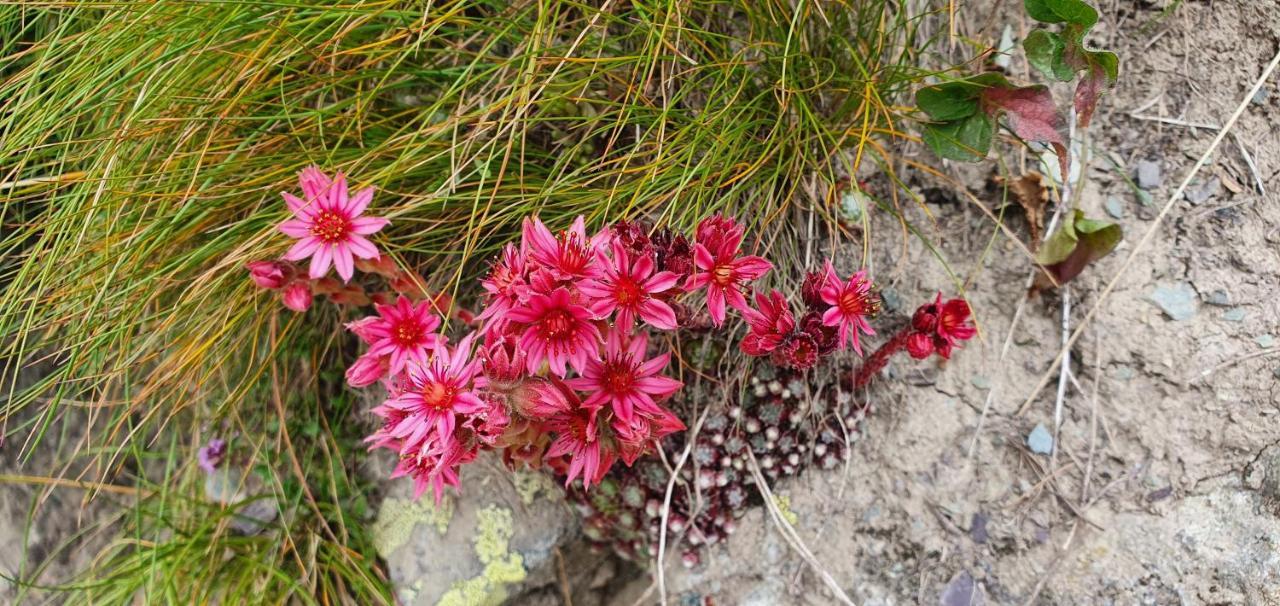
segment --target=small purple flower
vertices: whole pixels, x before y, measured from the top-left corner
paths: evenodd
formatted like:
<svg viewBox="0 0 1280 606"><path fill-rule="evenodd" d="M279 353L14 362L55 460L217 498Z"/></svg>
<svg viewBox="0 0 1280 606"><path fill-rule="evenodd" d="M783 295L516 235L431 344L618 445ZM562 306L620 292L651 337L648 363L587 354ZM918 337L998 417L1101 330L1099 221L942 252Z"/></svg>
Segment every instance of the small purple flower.
<svg viewBox="0 0 1280 606"><path fill-rule="evenodd" d="M198 465L207 473L212 473L221 465L226 454L227 444L225 440L217 438L213 438L208 443L198 451Z"/></svg>

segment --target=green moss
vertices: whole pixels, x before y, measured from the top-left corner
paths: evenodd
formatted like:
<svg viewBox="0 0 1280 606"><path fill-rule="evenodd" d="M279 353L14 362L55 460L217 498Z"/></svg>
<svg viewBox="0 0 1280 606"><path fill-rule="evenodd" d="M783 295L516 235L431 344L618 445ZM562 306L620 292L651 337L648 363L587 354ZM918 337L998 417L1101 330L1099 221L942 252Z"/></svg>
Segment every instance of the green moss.
<svg viewBox="0 0 1280 606"><path fill-rule="evenodd" d="M485 567L481 575L468 580L456 582L440 599L437 606L496 606L505 601L508 595L506 586L523 581L527 575L521 554L509 552L509 543L514 531L511 510L495 505L491 505L478 512L477 535L475 539L475 548L478 558Z"/></svg>
<svg viewBox="0 0 1280 606"><path fill-rule="evenodd" d="M442 536L447 531L449 523L453 515L453 503L446 498L438 508L430 499L411 500L396 498L388 498L382 503L372 529L373 542L378 554L386 557L407 542L414 527L421 522L431 523Z"/></svg>

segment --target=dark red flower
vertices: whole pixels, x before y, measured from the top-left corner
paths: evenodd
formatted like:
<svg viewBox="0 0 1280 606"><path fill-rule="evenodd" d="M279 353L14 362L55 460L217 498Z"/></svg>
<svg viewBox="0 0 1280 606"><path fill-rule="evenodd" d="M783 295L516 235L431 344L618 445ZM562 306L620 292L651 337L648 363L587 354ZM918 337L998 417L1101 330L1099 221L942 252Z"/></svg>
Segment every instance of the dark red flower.
<svg viewBox="0 0 1280 606"><path fill-rule="evenodd" d="M795 333L778 349L785 366L799 370L805 370L816 365L820 356L818 345L812 337L805 333Z"/></svg>
<svg viewBox="0 0 1280 606"><path fill-rule="evenodd" d="M612 228L615 241L623 246L626 251L633 257L650 257L653 253L653 245L648 234L649 226L637 221L621 220L614 224Z"/></svg>
<svg viewBox="0 0 1280 606"><path fill-rule="evenodd" d="M977 332L971 321L971 309L965 300L958 298L942 301L942 294L938 293L935 301L921 306L913 315L912 324L914 331L907 345L909 354L918 359L922 359L935 351L944 358L950 358L951 350L961 342L972 338ZM930 345L925 344L926 338Z"/></svg>
<svg viewBox="0 0 1280 606"><path fill-rule="evenodd" d="M651 241L657 269L661 271L669 271L685 278L694 271L693 252L693 246L686 237L667 228L665 228L653 234Z"/></svg>
<svg viewBox="0 0 1280 606"><path fill-rule="evenodd" d="M811 271L806 273L801 292L803 301L808 309L812 311L824 311L830 306L822 299L822 291L826 283L827 275L826 271Z"/></svg>
<svg viewBox="0 0 1280 606"><path fill-rule="evenodd" d="M833 353L839 347L838 330L834 327L826 326L823 322L821 312L814 310L805 314L801 320L800 330L814 340L818 347L819 354L823 356Z"/></svg>

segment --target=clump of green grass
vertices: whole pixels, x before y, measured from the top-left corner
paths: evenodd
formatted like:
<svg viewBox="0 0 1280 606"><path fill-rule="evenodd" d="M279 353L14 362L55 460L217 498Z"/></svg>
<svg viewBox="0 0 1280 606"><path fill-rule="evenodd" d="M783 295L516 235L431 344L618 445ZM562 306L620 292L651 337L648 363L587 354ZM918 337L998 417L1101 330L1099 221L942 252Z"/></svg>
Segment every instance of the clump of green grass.
<svg viewBox="0 0 1280 606"><path fill-rule="evenodd" d="M321 7L297 3L34 3L0 7L0 344L5 433L28 457L31 445L54 432L63 406L85 407L88 432L69 478L138 486L130 511L116 522L121 535L82 580L63 588L84 601L205 598L231 602L252 594L268 601L379 602L390 599L352 503L368 490L357 477L359 410L341 384L340 369L350 356L337 328L345 313L316 306L303 323L253 287L241 268L246 261L281 255L289 242L273 229L288 214L278 195L307 163L347 171L355 184L379 186L372 209L393 221L377 244L426 276L431 289L455 292L484 269L483 261L533 212L555 226L580 213L597 224L640 214L684 227L717 210L737 215L760 233L787 228L778 219L801 207L837 230L832 197L812 197L814 183L830 190L869 162L893 174L892 140L907 138L902 96L926 75L916 67L922 16L890 0L825 3L737 0L598 3L457 0L433 3L364 1ZM227 531L230 512L204 501L193 450L211 436L229 434L283 513L268 532L246 538ZM20 369L40 362L51 370L32 386L18 382Z"/></svg>

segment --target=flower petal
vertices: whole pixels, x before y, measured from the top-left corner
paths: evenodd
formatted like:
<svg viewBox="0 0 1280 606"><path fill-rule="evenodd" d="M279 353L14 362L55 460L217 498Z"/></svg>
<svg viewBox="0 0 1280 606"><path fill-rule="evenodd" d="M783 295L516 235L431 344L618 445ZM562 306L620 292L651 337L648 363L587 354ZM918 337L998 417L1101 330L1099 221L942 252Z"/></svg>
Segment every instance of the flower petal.
<svg viewBox="0 0 1280 606"><path fill-rule="evenodd" d="M341 243L333 246L333 263L339 276L346 282L350 280L354 272L354 259L350 247L345 243Z"/></svg>
<svg viewBox="0 0 1280 606"><path fill-rule="evenodd" d="M351 253L362 259L374 259L379 257L379 253L376 246L363 237L355 234L350 234L345 243L349 248Z"/></svg>
<svg viewBox="0 0 1280 606"><path fill-rule="evenodd" d="M356 217L351 222L351 231L356 234L363 235L369 235L377 232L389 224L389 220L384 218L376 217Z"/></svg>
<svg viewBox="0 0 1280 606"><path fill-rule="evenodd" d="M318 279L324 277L328 271L332 260L333 250L331 245L321 245L312 257L309 270L309 274L312 279Z"/></svg>
<svg viewBox="0 0 1280 606"><path fill-rule="evenodd" d="M298 261L314 254L323 244L321 240L313 237L306 237L296 243L283 257L287 261Z"/></svg>
<svg viewBox="0 0 1280 606"><path fill-rule="evenodd" d="M678 327L677 320L674 311L667 303L651 299L641 304L639 311L641 317L648 323L656 328L664 330L674 330Z"/></svg>
<svg viewBox="0 0 1280 606"><path fill-rule="evenodd" d="M356 217L362 214L372 200L374 192L374 187L369 187L359 191L353 196L349 200L346 206L347 211L350 217Z"/></svg>

